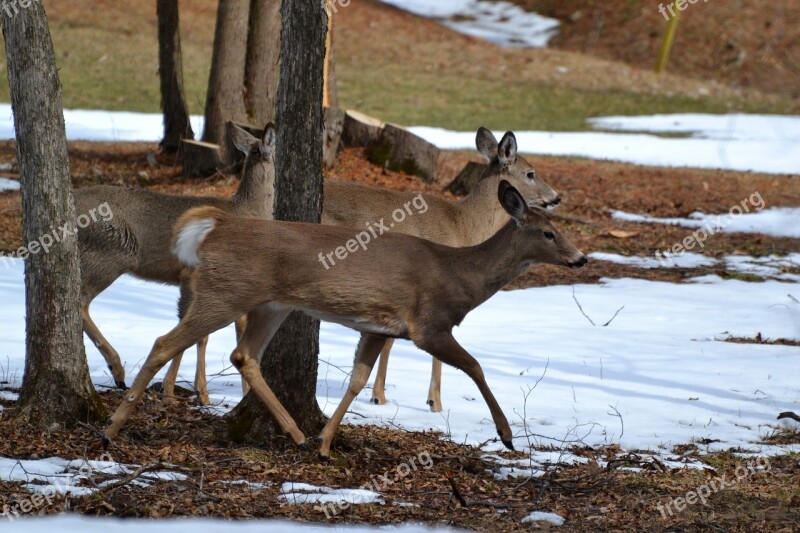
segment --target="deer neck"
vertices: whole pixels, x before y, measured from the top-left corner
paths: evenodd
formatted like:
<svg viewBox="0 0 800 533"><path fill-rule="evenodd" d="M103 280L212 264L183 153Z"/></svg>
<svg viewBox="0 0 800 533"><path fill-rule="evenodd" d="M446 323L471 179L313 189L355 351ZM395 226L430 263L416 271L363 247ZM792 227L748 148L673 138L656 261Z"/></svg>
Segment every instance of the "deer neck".
<svg viewBox="0 0 800 533"><path fill-rule="evenodd" d="M497 233L480 244L467 248L457 249L455 259L461 266L454 274L464 293L469 295L473 308L485 301L497 292L504 286L515 279L527 268L529 261L524 260L524 247L517 242L519 231L516 224L513 220L509 220Z"/></svg>
<svg viewBox="0 0 800 533"><path fill-rule="evenodd" d="M497 192L500 180L500 176L490 176L481 180L469 194L457 204L458 210L458 224L464 241L463 246L473 245L483 242L501 230L506 225L510 218L498 201Z"/></svg>
<svg viewBox="0 0 800 533"><path fill-rule="evenodd" d="M244 164L238 189L233 198L233 204L238 207L246 208L257 213L272 213L273 208L272 203L275 174L273 165L264 165L261 161L251 161L249 157Z"/></svg>

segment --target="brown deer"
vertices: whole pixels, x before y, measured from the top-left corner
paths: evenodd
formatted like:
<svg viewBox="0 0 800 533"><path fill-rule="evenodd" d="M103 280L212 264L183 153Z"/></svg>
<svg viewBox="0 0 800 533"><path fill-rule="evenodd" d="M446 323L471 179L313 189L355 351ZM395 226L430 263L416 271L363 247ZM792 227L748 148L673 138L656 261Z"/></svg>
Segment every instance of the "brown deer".
<svg viewBox="0 0 800 533"><path fill-rule="evenodd" d="M81 307L84 330L106 360L117 386L125 389L125 372L117 352L101 333L89 314L89 307L94 298L106 289L123 274L131 274L142 279L175 285L179 285L184 267L170 251L172 228L180 216L193 207L208 205L240 216L265 219L272 218L275 174L274 167L275 127L270 123L264 128L262 138L258 139L230 122L228 132L237 148L246 154L238 190L231 198L198 197L171 195L144 190L113 186L98 186L74 190L77 213L86 213L102 204L112 213L111 217L89 225L78 233L81 270ZM204 361L207 338L198 339L198 360ZM202 373L202 383L196 382L195 387L207 395Z"/></svg>
<svg viewBox="0 0 800 533"><path fill-rule="evenodd" d="M497 190L500 180L506 180L518 190L530 207L554 207L560 203L560 197L536 172L533 166L517 153L516 137L508 131L499 142L487 128L480 128L476 135L476 148L490 162L483 177L474 190L461 201L456 202L434 195L422 194L427 209L424 216L409 217L393 227L392 231L411 235L454 247L468 247L483 242L502 228L511 219L497 200ZM325 180L322 224L343 226L363 230L366 224L384 219L388 222L394 209L412 202L419 194L366 186L337 180ZM385 381L389 354L394 339L389 339L381 353L379 367L372 394L372 403L385 404ZM441 382L442 362L434 358L427 403L434 412L441 411ZM165 390L172 389L180 360L179 356L172 363L165 381ZM195 382L205 382L204 364L198 359ZM245 381L243 387L246 393L247 387Z"/></svg>
<svg viewBox="0 0 800 533"><path fill-rule="evenodd" d="M190 298L181 322L166 335L159 337L104 433L104 446L117 436L154 376L168 361L200 339L248 312L246 329L230 360L284 430L299 445L304 445L305 437L261 376L259 357L291 310L301 310L316 318L340 324L362 332L347 393L321 433L320 456L328 457L333 437L348 407L365 384L387 338L406 338L435 358L459 368L472 378L487 403L502 443L513 450L511 428L486 382L480 364L453 338L451 331L471 311L536 262L581 268L588 259L553 227L541 210L529 208L525 199L507 180L498 184L497 198L512 219L486 242L469 248L453 248L404 234L388 233L373 241L367 249L356 251L328 270L318 262L318 252L339 246L354 237L351 228L292 222L244 220L208 206L188 211L175 225L173 250L182 263L192 270L188 283Z"/></svg>

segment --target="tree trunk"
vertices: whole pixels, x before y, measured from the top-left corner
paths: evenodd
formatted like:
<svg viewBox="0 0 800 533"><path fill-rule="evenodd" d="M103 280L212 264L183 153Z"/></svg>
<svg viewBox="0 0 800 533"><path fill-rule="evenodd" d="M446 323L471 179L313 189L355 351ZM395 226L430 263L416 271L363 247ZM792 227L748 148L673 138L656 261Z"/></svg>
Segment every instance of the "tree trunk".
<svg viewBox="0 0 800 533"><path fill-rule="evenodd" d="M76 227L76 215L72 195L62 102L53 46L43 5L36 1L28 8L20 10L13 18L3 17L3 25L9 82L15 126L23 208L23 242L28 243L25 264L26 306L26 361L17 417L20 421L46 427L69 426L79 421L99 421L105 414L90 380L84 347L79 301L80 276L77 237L72 231L67 236L58 229L66 224L69 231Z"/></svg>
<svg viewBox="0 0 800 533"><path fill-rule="evenodd" d="M281 33L281 72L276 109L278 133L276 151L275 219L319 223L322 203L322 142L323 120L322 112L323 68L327 20L324 4L316 0L283 0L281 11L283 26ZM294 312L285 322L271 342L262 359L261 370L267 382L307 436L316 435L321 428L323 417L316 400L319 322ZM234 439L262 443L280 433L280 429L251 391L229 416L229 431Z"/></svg>
<svg viewBox="0 0 800 533"><path fill-rule="evenodd" d="M274 120L280 70L281 10L281 0L251 0L245 82L247 111L251 122L261 127L268 122Z"/></svg>
<svg viewBox="0 0 800 533"><path fill-rule="evenodd" d="M220 0L218 7L211 67L205 107L205 125L201 141L222 145L225 138L225 124L228 120L245 121L246 117L244 97L245 62L247 46L247 34L250 0Z"/></svg>
<svg viewBox="0 0 800 533"><path fill-rule="evenodd" d="M338 107L338 94L336 88L336 83L334 33L334 19L332 7L333 0L327 0L329 17L327 31L324 81L323 98L323 106L335 108Z"/></svg>
<svg viewBox="0 0 800 533"><path fill-rule="evenodd" d="M163 113L164 127L164 136L160 146L167 152L173 153L179 150L182 139L194 139L194 134L191 125L185 98L182 71L182 57L179 24L179 17L178 0L157 0L157 10L159 53L159 68L161 99L161 108Z"/></svg>

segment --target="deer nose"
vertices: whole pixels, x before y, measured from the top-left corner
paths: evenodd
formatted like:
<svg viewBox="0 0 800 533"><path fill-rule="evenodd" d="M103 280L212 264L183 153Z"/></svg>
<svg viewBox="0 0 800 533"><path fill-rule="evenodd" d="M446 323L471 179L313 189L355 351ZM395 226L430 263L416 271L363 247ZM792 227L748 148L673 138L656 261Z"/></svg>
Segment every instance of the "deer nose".
<svg viewBox="0 0 800 533"><path fill-rule="evenodd" d="M583 255L576 261L574 261L569 264L570 267L576 269L584 267L588 262L587 256Z"/></svg>
<svg viewBox="0 0 800 533"><path fill-rule="evenodd" d="M558 196L551 202L551 205L556 206L560 204L561 202L561 198L562 197Z"/></svg>

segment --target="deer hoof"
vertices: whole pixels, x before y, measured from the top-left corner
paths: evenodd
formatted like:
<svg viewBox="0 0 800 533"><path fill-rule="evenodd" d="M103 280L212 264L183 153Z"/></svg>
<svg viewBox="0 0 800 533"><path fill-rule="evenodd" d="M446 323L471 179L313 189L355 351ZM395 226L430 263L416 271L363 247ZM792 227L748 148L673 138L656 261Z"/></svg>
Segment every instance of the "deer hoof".
<svg viewBox="0 0 800 533"><path fill-rule="evenodd" d="M508 441L503 439L501 439L506 448L512 451L516 451L515 450L513 443L509 440Z"/></svg>
<svg viewBox="0 0 800 533"><path fill-rule="evenodd" d="M124 381L120 380L116 380L118 381L115 381L115 385L120 389L124 391L127 390L128 390L128 388Z"/></svg>
<svg viewBox="0 0 800 533"><path fill-rule="evenodd" d="M102 444L104 451L108 451L109 447L111 443L110 439L109 439L105 436L104 435L101 439Z"/></svg>

